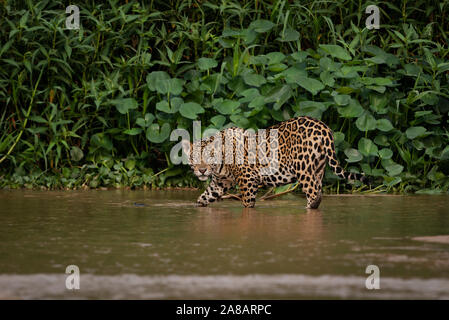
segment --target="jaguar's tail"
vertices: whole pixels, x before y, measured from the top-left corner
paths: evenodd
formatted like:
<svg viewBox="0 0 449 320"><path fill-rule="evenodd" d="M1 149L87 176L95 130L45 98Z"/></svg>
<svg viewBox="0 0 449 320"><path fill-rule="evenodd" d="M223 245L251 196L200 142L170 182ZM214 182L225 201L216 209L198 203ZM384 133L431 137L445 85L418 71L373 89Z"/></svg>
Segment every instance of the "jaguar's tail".
<svg viewBox="0 0 449 320"><path fill-rule="evenodd" d="M329 165L332 169L335 174L340 177L347 180L358 180L365 184L370 185L371 183L369 177L359 173L355 173L347 172L341 167L338 161L335 150L334 139L332 135L329 140L325 141L327 142L324 146L324 151Z"/></svg>

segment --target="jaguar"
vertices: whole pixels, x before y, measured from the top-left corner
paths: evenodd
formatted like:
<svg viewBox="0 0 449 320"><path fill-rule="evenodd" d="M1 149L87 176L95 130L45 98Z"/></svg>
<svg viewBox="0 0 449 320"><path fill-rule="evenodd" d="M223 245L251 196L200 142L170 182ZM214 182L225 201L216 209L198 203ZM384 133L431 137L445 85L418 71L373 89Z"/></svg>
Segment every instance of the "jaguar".
<svg viewBox="0 0 449 320"><path fill-rule="evenodd" d="M312 209L318 208L322 199L322 182L327 162L335 174L341 178L352 181L358 180L365 184L369 184L369 178L363 174L348 172L341 167L337 159L334 142L333 132L324 122L307 116L300 116L277 124L268 128L256 132L235 127L230 127L218 132L214 135L196 141L182 140L182 148L195 175L201 181L211 180L207 188L197 199L197 206L205 206L221 199L224 194L233 187L238 186L241 194L240 198L244 207L254 207L258 189L264 186L275 187L298 182L307 199L307 208Z"/></svg>

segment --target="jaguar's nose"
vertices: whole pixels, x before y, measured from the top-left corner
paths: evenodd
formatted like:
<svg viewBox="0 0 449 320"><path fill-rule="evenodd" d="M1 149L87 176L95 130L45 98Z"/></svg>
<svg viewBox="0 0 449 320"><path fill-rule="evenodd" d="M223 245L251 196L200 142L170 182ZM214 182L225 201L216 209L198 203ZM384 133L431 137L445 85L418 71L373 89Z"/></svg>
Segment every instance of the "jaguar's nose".
<svg viewBox="0 0 449 320"><path fill-rule="evenodd" d="M207 168L199 168L198 171L202 174L204 175L207 170Z"/></svg>

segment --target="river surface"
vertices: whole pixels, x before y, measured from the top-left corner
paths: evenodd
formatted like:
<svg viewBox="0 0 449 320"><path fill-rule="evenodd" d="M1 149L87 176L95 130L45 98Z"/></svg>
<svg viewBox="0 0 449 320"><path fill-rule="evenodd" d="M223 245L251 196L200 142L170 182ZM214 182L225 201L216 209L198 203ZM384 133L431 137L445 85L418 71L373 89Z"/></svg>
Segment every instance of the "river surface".
<svg viewBox="0 0 449 320"><path fill-rule="evenodd" d="M2 190L0 194L0 298L39 299L267 299L449 299L449 196L324 196L319 210L305 210L306 199L298 195L289 195L273 200L257 202L255 209L243 209L238 201L226 200L205 208L194 207L194 201L200 192L193 191L12 191ZM75 264L80 270L80 290L66 289L66 268ZM379 267L379 289L366 289L366 279L377 272L367 274L366 269L370 264Z"/></svg>

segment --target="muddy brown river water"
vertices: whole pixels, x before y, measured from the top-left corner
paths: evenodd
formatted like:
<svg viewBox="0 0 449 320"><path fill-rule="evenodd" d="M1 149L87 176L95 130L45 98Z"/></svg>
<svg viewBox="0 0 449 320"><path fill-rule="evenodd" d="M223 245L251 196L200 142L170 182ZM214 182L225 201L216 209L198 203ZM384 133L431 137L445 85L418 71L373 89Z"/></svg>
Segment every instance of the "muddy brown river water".
<svg viewBox="0 0 449 320"><path fill-rule="evenodd" d="M0 191L0 298L39 299L59 298L120 299L161 299L172 298L239 299L243 298L290 299L332 298L343 299L449 299L449 195L433 196L325 196L319 210L305 210L305 198L290 194L280 199L258 202L255 209L243 209L238 201L226 200L206 208L193 207L198 191L126 191L122 190L100 191ZM65 269L69 265L77 265L80 271L80 290L67 290ZM365 285L368 265L378 266L380 273L380 289L368 290Z"/></svg>

